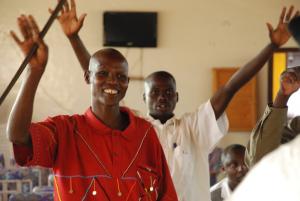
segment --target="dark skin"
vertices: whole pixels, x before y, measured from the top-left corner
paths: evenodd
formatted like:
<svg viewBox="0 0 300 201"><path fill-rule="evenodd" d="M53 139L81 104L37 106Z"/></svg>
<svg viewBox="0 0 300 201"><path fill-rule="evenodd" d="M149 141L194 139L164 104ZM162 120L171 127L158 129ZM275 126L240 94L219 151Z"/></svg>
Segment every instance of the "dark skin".
<svg viewBox="0 0 300 201"><path fill-rule="evenodd" d="M29 133L29 129L32 117L33 109L34 98L38 84L45 70L46 65L48 60L48 48L44 41L38 38L39 29L33 17L29 16L21 15L18 19L18 23L20 31L22 34L24 39L22 41L12 30L11 34L13 38L24 54L27 55L30 49L34 43L38 43L39 47L37 51L30 61L25 73L24 79L22 85L9 117L7 127L7 133L10 141L16 144L22 144L26 145L31 146L31 142Z"/></svg>
<svg viewBox="0 0 300 201"><path fill-rule="evenodd" d="M276 96L275 100L273 104L273 107L278 108L283 108L287 107L287 103L291 95L297 91L300 87L300 67L295 68L289 69L282 73L280 79L280 88Z"/></svg>
<svg viewBox="0 0 300 201"><path fill-rule="evenodd" d="M112 129L124 130L128 126L129 122L128 116L120 111L119 101L125 96L129 81L128 76L128 65L126 60L117 50L105 49L97 52L91 57L90 67L87 73L88 78L88 82L91 86L92 96L92 111L98 119ZM34 43L38 43L39 47L36 53L30 61L29 65L25 74L21 89L20 90L9 117L7 129L7 133L11 142L28 146L32 146L29 132L33 111L34 98L41 78L45 70L48 58L48 49L44 41L39 38L39 29L33 17L22 15L18 20L19 27L24 39L20 40L18 36L13 32L10 33L25 55L29 52Z"/></svg>
<svg viewBox="0 0 300 201"><path fill-rule="evenodd" d="M290 37L290 34L288 30L287 25L292 18L300 14L298 11L294 13L294 8L292 5L288 10L284 7L282 10L276 29L269 23L266 24L269 32L270 43L255 57L232 76L230 80L212 96L210 100L215 114L217 120L223 113L231 100L238 90L248 82L264 65L271 56L273 52L288 41ZM83 24L83 21L85 14L78 18L76 12L75 0L71 0L71 7L66 3L64 9L58 19L65 34L69 40L72 46L84 72L87 71L88 62L90 57L86 48L83 44L78 34ZM157 100L148 101L150 97L146 90L147 86L145 89L144 101L145 101L149 112L152 117L160 120L163 124L174 115L174 107L173 111L167 111L164 113L157 111L153 111L152 103ZM152 80L151 87L157 87L159 84L162 88L174 88L168 80L153 78ZM178 99L178 94L177 97L170 100L173 102ZM172 94L177 94L176 90L173 90Z"/></svg>
<svg viewBox="0 0 300 201"><path fill-rule="evenodd" d="M148 77L145 82L145 92L143 95L143 99L148 107L149 114L155 119L160 119L161 123L165 123L166 121L174 116L174 110L178 101L178 94L176 91L176 86L173 80L168 78L169 77L164 77L156 75L155 75Z"/></svg>
<svg viewBox="0 0 300 201"><path fill-rule="evenodd" d="M248 171L248 169L244 161L245 152L240 150L232 150L227 154L222 168L225 172L227 176L228 180L228 184L231 190L233 191L238 185L242 180L247 173Z"/></svg>
<svg viewBox="0 0 300 201"><path fill-rule="evenodd" d="M88 82L91 84L92 96L92 110L95 115L105 124L111 128L120 130L124 130L128 126L129 122L128 116L120 112L119 102L123 99L126 93L128 86L129 81L128 76L128 66L127 62L123 59L117 59L110 56L104 54L103 51L99 51L93 55L90 62L90 67L87 75L89 78Z"/></svg>

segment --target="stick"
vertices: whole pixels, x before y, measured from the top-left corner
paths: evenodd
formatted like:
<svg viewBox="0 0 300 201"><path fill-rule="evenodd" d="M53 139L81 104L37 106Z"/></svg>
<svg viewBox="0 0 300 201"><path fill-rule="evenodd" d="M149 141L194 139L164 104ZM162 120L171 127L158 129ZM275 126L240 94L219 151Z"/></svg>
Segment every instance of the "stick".
<svg viewBox="0 0 300 201"><path fill-rule="evenodd" d="M11 81L7 87L4 91L0 98L0 107L1 105L20 76L35 53L38 48L38 44L35 43L32 47L30 51L23 61L18 70L15 74ZM66 0L60 0L58 4L53 12L45 25L42 30L39 34L39 36L42 40L44 38L47 32L52 24L56 18L58 13L62 8Z"/></svg>

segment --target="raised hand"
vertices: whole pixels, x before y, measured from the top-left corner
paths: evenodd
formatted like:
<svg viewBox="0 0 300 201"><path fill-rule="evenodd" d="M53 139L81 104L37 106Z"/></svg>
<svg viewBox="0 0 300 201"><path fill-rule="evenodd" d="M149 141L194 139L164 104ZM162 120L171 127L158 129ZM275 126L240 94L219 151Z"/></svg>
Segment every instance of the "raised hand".
<svg viewBox="0 0 300 201"><path fill-rule="evenodd" d="M78 33L83 25L84 20L86 16L86 14L82 14L79 18L77 17L75 0L70 0L71 6L69 6L68 0L66 0L66 4L65 2L63 9L62 7L61 13L57 18L62 27L63 31L67 37L71 37L78 34ZM54 11L50 9L49 8L49 12L51 13Z"/></svg>
<svg viewBox="0 0 300 201"><path fill-rule="evenodd" d="M300 81L299 76L296 70L296 69L291 68L293 69L289 69L282 73L280 79L280 89L279 93L283 94L281 95L289 96L293 94L295 92L300 88Z"/></svg>
<svg viewBox="0 0 300 201"><path fill-rule="evenodd" d="M283 8L281 13L277 27L274 29L272 25L269 23L267 23L267 26L269 31L269 35L271 42L279 47L286 43L289 39L291 36L288 29L288 24L292 18L293 18L299 15L299 11L298 11L295 13L293 12L295 7L291 6L286 15L286 7Z"/></svg>
<svg viewBox="0 0 300 201"><path fill-rule="evenodd" d="M37 43L39 47L29 63L31 68L43 71L47 63L48 57L48 48L44 41L39 38L39 32L40 32L36 22L32 15L28 15L30 16L21 15L18 19L18 25L21 33L24 39L23 40L19 39L19 38L14 31L11 31L10 33L12 37L24 54L26 56L30 51L30 50L36 42Z"/></svg>

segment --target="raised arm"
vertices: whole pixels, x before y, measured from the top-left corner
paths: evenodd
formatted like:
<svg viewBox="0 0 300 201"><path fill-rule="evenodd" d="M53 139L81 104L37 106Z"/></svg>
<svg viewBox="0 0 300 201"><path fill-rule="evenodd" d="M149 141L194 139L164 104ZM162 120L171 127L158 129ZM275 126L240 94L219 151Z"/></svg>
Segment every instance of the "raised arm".
<svg viewBox="0 0 300 201"><path fill-rule="evenodd" d="M281 75L280 84L280 89L277 94L273 105L268 106L265 111L262 117L258 122L256 126L251 133L249 141L247 147L245 157L245 162L248 167L252 167L264 156L275 149L280 145L282 134L283 129L287 122L287 103L291 95L299 89L300 85L300 80L296 73L293 69L289 69Z"/></svg>
<svg viewBox="0 0 300 201"><path fill-rule="evenodd" d="M29 135L29 128L32 118L34 98L39 82L42 76L46 66L48 58L48 49L46 44L38 37L39 29L33 17L29 16L21 15L18 19L19 28L24 38L23 42L18 38L15 32L11 31L11 35L24 54L27 55L34 43L37 43L39 46L35 54L31 60L28 67L27 67L22 85L14 104L9 117L7 127L7 133L10 141L16 144L21 144L31 146L31 141Z"/></svg>
<svg viewBox="0 0 300 201"><path fill-rule="evenodd" d="M63 31L69 40L75 53L77 58L79 61L83 71L86 72L88 69L90 57L88 50L87 50L78 34L83 25L84 20L86 16L86 14L82 14L79 18L77 17L76 6L75 0L70 0L70 7L68 1L69 0L66 0L66 2L62 10L60 15L57 18L61 26ZM50 8L49 11L51 13L53 12Z"/></svg>
<svg viewBox="0 0 300 201"><path fill-rule="evenodd" d="M228 82L215 93L211 99L211 103L215 113L216 118L217 120L225 110L227 106L237 91L253 77L264 65L271 56L274 51L279 47L286 43L290 39L290 34L288 31L287 25L291 18L293 14L293 7L292 5L286 15L286 8L283 8L282 12L280 16L278 25L275 30L270 23L266 23L269 31L270 43L255 57L235 73ZM299 10L293 15L295 16L299 14Z"/></svg>

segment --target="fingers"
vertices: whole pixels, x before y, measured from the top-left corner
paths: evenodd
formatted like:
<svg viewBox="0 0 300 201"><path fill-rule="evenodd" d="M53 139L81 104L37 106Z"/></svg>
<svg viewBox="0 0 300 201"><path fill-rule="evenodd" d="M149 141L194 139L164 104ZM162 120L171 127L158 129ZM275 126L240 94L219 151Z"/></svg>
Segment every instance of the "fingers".
<svg viewBox="0 0 300 201"><path fill-rule="evenodd" d="M16 35L14 31L10 31L10 34L13 39L17 44L19 46L20 46L22 42L20 40L17 35Z"/></svg>
<svg viewBox="0 0 300 201"><path fill-rule="evenodd" d="M294 18L300 15L300 14L299 10L297 10L293 17Z"/></svg>
<svg viewBox="0 0 300 201"><path fill-rule="evenodd" d="M64 4L61 10L61 14L63 14L70 11L70 9L69 5L68 0L66 0L64 3Z"/></svg>
<svg viewBox="0 0 300 201"><path fill-rule="evenodd" d="M69 12L70 8L69 5L68 0L66 0L64 6L65 11L68 12Z"/></svg>
<svg viewBox="0 0 300 201"><path fill-rule="evenodd" d="M32 29L33 36L33 40L38 43L41 48L45 48L47 47L43 40L39 37L40 31L40 30L33 16L31 15L28 16L28 17L30 25Z"/></svg>
<svg viewBox="0 0 300 201"><path fill-rule="evenodd" d="M19 29L21 32L25 40L26 40L32 37L32 32L31 32L29 23L27 17L25 15L21 15L18 19L18 23Z"/></svg>
<svg viewBox="0 0 300 201"><path fill-rule="evenodd" d="M33 16L31 15L28 16L29 22L29 23L34 33L38 35L40 31L38 26Z"/></svg>
<svg viewBox="0 0 300 201"><path fill-rule="evenodd" d="M81 26L82 26L84 21L87 14L85 14L87 13L83 14L79 17L78 21L80 25Z"/></svg>
<svg viewBox="0 0 300 201"><path fill-rule="evenodd" d="M31 28L31 31L33 35L33 39L36 41L38 41L39 37L39 32L40 32L37 24L35 20L32 15L29 15L28 17L28 21Z"/></svg>
<svg viewBox="0 0 300 201"><path fill-rule="evenodd" d="M71 10L76 10L76 5L75 0L71 0L70 3L71 1Z"/></svg>
<svg viewBox="0 0 300 201"><path fill-rule="evenodd" d="M284 22L284 17L286 12L286 8L285 6L282 10L279 20L279 24Z"/></svg>
<svg viewBox="0 0 300 201"><path fill-rule="evenodd" d="M274 29L272 25L270 23L266 23L269 33L270 35L274 30Z"/></svg>
<svg viewBox="0 0 300 201"><path fill-rule="evenodd" d="M291 18L294 8L294 6L290 6L290 7L287 14L285 18L285 22L289 22Z"/></svg>

